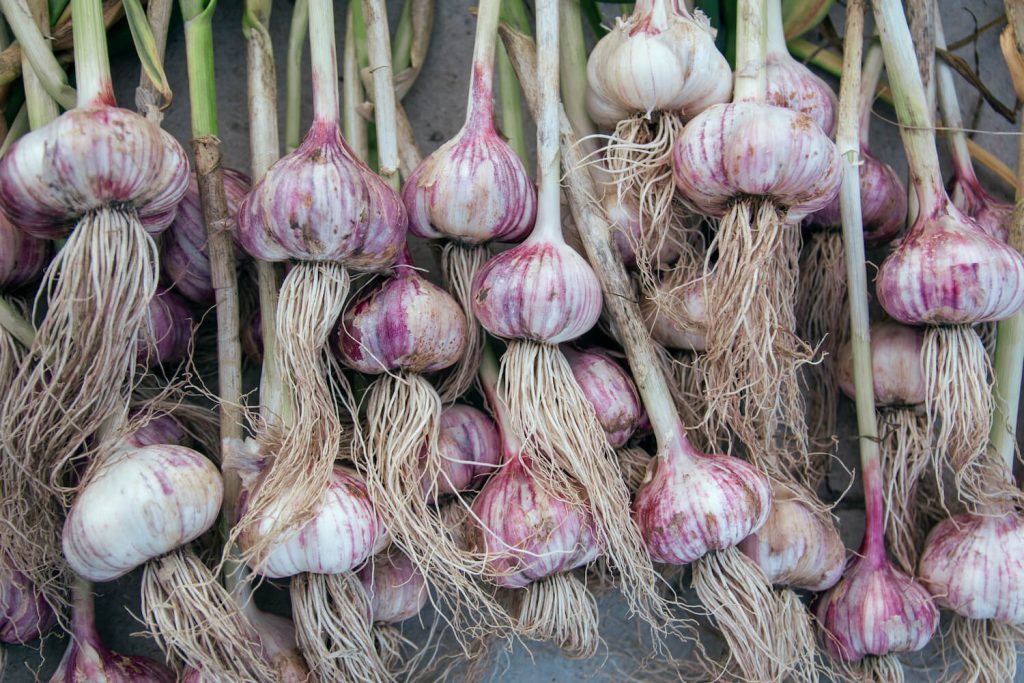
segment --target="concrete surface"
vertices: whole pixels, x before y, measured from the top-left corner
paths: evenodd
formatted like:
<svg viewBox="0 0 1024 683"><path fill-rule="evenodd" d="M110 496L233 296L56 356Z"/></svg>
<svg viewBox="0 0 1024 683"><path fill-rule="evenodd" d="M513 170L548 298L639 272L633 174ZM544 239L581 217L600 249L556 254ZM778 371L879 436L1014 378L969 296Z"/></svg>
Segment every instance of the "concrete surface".
<svg viewBox="0 0 1024 683"><path fill-rule="evenodd" d="M431 50L423 75L404 101L423 152L429 152L453 135L462 124L474 27L469 0L439 0ZM602 680L617 681L630 678L638 660L649 652L636 626L625 619L622 603L612 594L600 598L602 629L606 645L602 654L588 661L563 660L551 646L535 645L531 654L519 647L491 671L490 679L525 681ZM245 62L241 30L242 0L221 0L216 20L218 90L220 105L221 131L227 164L242 169L248 169L247 112L245 102ZM138 577L132 574L119 582L98 586L98 626L107 644L118 652L161 657L151 641L134 635L140 629L130 613L138 609ZM177 96L164 124L183 143L189 139L189 110L186 86L184 42L179 22L172 26L166 57L168 77ZM5 681L47 680L62 654L64 642L58 637L50 637L40 653L30 648L9 648ZM970 45L958 53L973 64L976 57L983 80L1005 102L1013 104L1013 91L998 49L996 30L983 34L975 52ZM974 0L970 3L940 1L950 43L964 35L1002 13L1002 3L996 0ZM872 146L875 152L905 171L891 110L880 108L872 129ZM139 70L132 60L122 56L114 65L119 102L130 105ZM976 139L1012 167L1016 167L1016 138L1011 135L978 135ZM274 7L272 28L279 64L284 56L291 3L277 0ZM850 545L858 543L862 529L861 513L854 509L840 511L844 535ZM847 463L855 462L851 405L843 403L843 457ZM986 131L1013 132L1013 127L984 106L973 127ZM933 649L909 662L909 681L928 680L923 671L939 663ZM971 122L978 98L960 81L964 117ZM281 596L268 587L260 594L260 602L283 610ZM983 184L1004 197L1008 190L982 169ZM308 120L311 105L308 82L304 94L304 116ZM860 493L855 487L846 503L855 509ZM401 0L388 0L394 18L398 16ZM841 7L833 10L833 19L841 26ZM343 40L342 22L338 21L339 51ZM278 77L283 93L283 68ZM344 16L339 2L338 17Z"/></svg>

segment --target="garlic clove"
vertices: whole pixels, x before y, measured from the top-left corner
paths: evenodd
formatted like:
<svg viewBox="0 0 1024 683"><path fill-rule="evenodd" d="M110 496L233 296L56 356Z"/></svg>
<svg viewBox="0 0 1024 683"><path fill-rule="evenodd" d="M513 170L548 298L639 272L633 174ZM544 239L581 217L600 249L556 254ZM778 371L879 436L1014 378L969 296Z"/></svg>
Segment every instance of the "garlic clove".
<svg viewBox="0 0 1024 683"><path fill-rule="evenodd" d="M66 517L62 535L62 547L69 566L79 575L92 581L110 581L126 574L136 567L195 539L211 527L219 514L223 493L223 481L215 465L196 451L177 445L154 445L140 448L119 450L98 466L79 492Z"/></svg>
<svg viewBox="0 0 1024 683"><path fill-rule="evenodd" d="M374 556L371 561L359 572L359 576L370 602L370 611L374 622L391 624L401 622L418 614L427 602L428 594L424 577L413 565L409 558L396 547L392 545L385 551Z"/></svg>
<svg viewBox="0 0 1024 683"><path fill-rule="evenodd" d="M921 360L925 332L921 329L902 325L890 320L871 323L871 359L873 371L873 384L876 403L880 406L906 405L911 406L924 405L926 398L926 387ZM840 388L847 397L855 398L852 363L852 344L848 342L837 352L837 371Z"/></svg>
<svg viewBox="0 0 1024 683"><path fill-rule="evenodd" d="M606 352L598 347L576 348L565 344L562 349L576 381L592 406L611 446L617 448L624 446L643 420L645 412L635 385L626 370Z"/></svg>
<svg viewBox="0 0 1024 683"><path fill-rule="evenodd" d="M970 619L987 619L1014 625L1024 624L1024 550L1024 520L1019 513L1013 511L1001 516L987 516L964 514L943 520L928 535L918 566L918 573L922 582L932 594L938 604Z"/></svg>
<svg viewBox="0 0 1024 683"><path fill-rule="evenodd" d="M451 366L461 358L467 341L468 327L465 314L455 299L443 289L429 282L410 266L400 266L394 277L389 278L368 295L357 301L345 312L336 332L335 347L346 365L358 371L373 374L401 370L414 373L432 372Z"/></svg>
<svg viewBox="0 0 1024 683"><path fill-rule="evenodd" d="M437 443L441 471L432 478L425 469L422 476L424 491L431 500L446 494L454 494L479 488L486 479L500 465L501 449L500 438L494 422L486 413L470 406L457 404L445 408L441 413Z"/></svg>

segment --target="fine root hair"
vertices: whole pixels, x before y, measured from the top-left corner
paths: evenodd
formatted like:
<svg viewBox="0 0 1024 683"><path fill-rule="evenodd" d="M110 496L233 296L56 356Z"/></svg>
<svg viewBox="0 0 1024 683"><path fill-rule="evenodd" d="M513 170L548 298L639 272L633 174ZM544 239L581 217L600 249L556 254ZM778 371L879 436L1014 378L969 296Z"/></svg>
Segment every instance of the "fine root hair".
<svg viewBox="0 0 1024 683"><path fill-rule="evenodd" d="M629 491L621 475L614 449L609 444L594 409L576 382L566 358L557 347L528 341L512 341L502 357L498 386L499 397L509 408L511 428L523 442L530 456L527 461L539 484L563 499L572 497L577 488L572 479L584 488L585 496L578 494L569 504L588 505L610 564L621 578L621 589L631 609L652 627L657 648L660 636L673 621L663 597L657 592L658 578L638 529L630 516Z"/></svg>
<svg viewBox="0 0 1024 683"><path fill-rule="evenodd" d="M596 600L582 581L570 572L563 572L542 579L512 592L512 610L518 634L529 640L552 642L560 648L565 656L574 659L584 659L593 656L602 642L599 632L599 621Z"/></svg>
<svg viewBox="0 0 1024 683"><path fill-rule="evenodd" d="M649 466L653 457L640 447L626 447L617 450L617 460L622 476L631 495L635 494L646 480Z"/></svg>
<svg viewBox="0 0 1024 683"><path fill-rule="evenodd" d="M881 657L868 655L855 662L839 663L837 667L836 679L853 683L905 683L905 673L903 665L895 653Z"/></svg>
<svg viewBox="0 0 1024 683"><path fill-rule="evenodd" d="M244 615L239 606L206 565L187 547L173 552L145 565L141 584L142 622L169 661L181 661L186 666L201 671L212 680L273 682L276 678L275 670L264 655L259 635Z"/></svg>
<svg viewBox="0 0 1024 683"><path fill-rule="evenodd" d="M919 485L928 469L931 456L926 416L911 407L882 408L878 413L881 436L880 443L881 470L886 489L885 532L890 556L904 572L914 575L928 526L922 516Z"/></svg>
<svg viewBox="0 0 1024 683"><path fill-rule="evenodd" d="M291 411L285 423L275 421L261 427L258 437L263 455L271 462L260 485L252 491L247 509L232 533L232 540L253 524L261 524L261 532L244 553L244 560L257 569L275 541L285 534L297 531L314 516L326 493L336 459L342 457L346 436L345 421L338 415L343 407L352 413L353 401L342 374L333 372L328 340L343 309L350 286L349 274L341 264L325 262L303 262L292 268L282 285L276 316L278 357L269 361L276 363L285 403L290 404ZM262 528L269 521L269 528Z"/></svg>
<svg viewBox="0 0 1024 683"><path fill-rule="evenodd" d="M786 588L776 589L777 603L776 626L780 652L785 652L788 659L785 680L803 683L815 683L828 673L824 659L818 657L818 649L813 616L794 590Z"/></svg>
<svg viewBox="0 0 1024 683"><path fill-rule="evenodd" d="M999 683L1016 680L1018 648L1024 641L1024 634L1019 627L988 620L976 620L953 614L948 634L944 639L959 661L959 667L954 671L945 673L942 679L953 683Z"/></svg>
<svg viewBox="0 0 1024 683"><path fill-rule="evenodd" d="M456 299L461 306L467 318L467 333L465 349L461 358L444 376L438 387L438 393L445 404L451 403L466 393L474 383L479 367L483 349L484 331L473 315L472 308L472 283L476 274L483 266L490 254L487 246L469 246L454 242L448 242L442 252L441 265L443 280L447 289Z"/></svg>

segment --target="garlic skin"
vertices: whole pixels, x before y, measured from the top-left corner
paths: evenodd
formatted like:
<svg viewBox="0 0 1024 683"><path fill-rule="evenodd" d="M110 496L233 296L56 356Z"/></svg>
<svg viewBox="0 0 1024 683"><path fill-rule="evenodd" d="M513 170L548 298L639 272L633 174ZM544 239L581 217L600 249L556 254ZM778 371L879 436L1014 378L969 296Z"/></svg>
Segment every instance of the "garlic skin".
<svg viewBox="0 0 1024 683"><path fill-rule="evenodd" d="M645 412L634 382L625 369L606 352L598 347L576 348L565 344L562 349L576 381L592 406L611 446L617 448L625 445L643 420Z"/></svg>
<svg viewBox="0 0 1024 683"><path fill-rule="evenodd" d="M359 573L359 578L369 599L371 617L374 622L391 624L401 622L418 614L427 602L428 594L424 577L413 565L410 559L402 552L394 546L390 546L386 551L378 554Z"/></svg>
<svg viewBox="0 0 1024 683"><path fill-rule="evenodd" d="M441 413L437 445L442 471L432 478L424 470L423 475L424 492L432 499L448 494L454 494L479 488L489 475L495 471L500 463L501 446L499 433L493 420L484 412L467 405L456 404L445 408Z"/></svg>
<svg viewBox="0 0 1024 683"><path fill-rule="evenodd" d="M831 137L835 134L838 104L837 98L831 87L808 68L791 57L788 50L768 52L766 62L767 84L766 103L803 113L813 119L822 131Z"/></svg>
<svg viewBox="0 0 1024 683"><path fill-rule="evenodd" d="M712 106L689 122L676 141L673 156L674 179L683 199L697 212L714 217L722 217L737 197L767 195L781 208L788 210L788 220L794 222L827 206L837 196L842 176L841 158L835 145L811 118L801 113L760 103L745 101Z"/></svg>
<svg viewBox="0 0 1024 683"><path fill-rule="evenodd" d="M924 329L905 326L890 320L884 320L871 323L871 359L873 370L873 385L876 403L880 406L911 406L924 405L926 398L926 385L921 361L924 339ZM853 379L852 344L848 341L837 353L837 372L840 388L846 396L855 400L855 388Z"/></svg>
<svg viewBox="0 0 1024 683"><path fill-rule="evenodd" d="M968 324L1002 320L1012 315L1024 305L1024 257L1009 246L989 236L978 225L948 201L940 201L934 210L919 217L902 242L880 267L876 280L876 291L879 302L891 317L906 324Z"/></svg>
<svg viewBox="0 0 1024 683"><path fill-rule="evenodd" d="M394 190L355 156L343 139L337 124L316 120L299 147L277 161L257 183L238 209L239 242L253 258L274 262L290 260L343 262L347 266L366 271L380 271L392 266L404 246L407 217L405 208Z"/></svg>
<svg viewBox="0 0 1024 683"><path fill-rule="evenodd" d="M517 242L529 235L536 219L537 196L535 187L517 154L495 131L490 113L482 107L474 110L458 134L424 159L408 179L403 189L402 198L409 217L409 232L424 239L449 239L472 245L494 241Z"/></svg>
<svg viewBox="0 0 1024 683"><path fill-rule="evenodd" d="M475 276L472 286L474 315L488 332L503 339L524 339L551 344L558 344L575 339L592 328L600 316L602 305L602 293L599 281L585 259L563 242L546 241L536 229L530 239L513 248L491 257Z"/></svg>
<svg viewBox="0 0 1024 683"><path fill-rule="evenodd" d="M128 435L125 441L131 447L138 448L163 444L183 446L187 446L192 439L182 424L170 415L163 414L152 417Z"/></svg>
<svg viewBox="0 0 1024 683"><path fill-rule="evenodd" d="M1020 589L1024 582L1024 518L1014 510L1002 516L987 516L964 514L942 520L928 535L918 566L918 576L939 605L970 619L986 619L1014 625L1024 624L1024 592Z"/></svg>
<svg viewBox="0 0 1024 683"><path fill-rule="evenodd" d="M66 517L62 535L62 548L69 565L79 576L98 582L114 580L151 559L158 557L195 539L209 529L217 519L223 496L223 482L217 467L199 452L171 444L121 449L98 467L95 474L79 493Z"/></svg>
<svg viewBox="0 0 1024 683"><path fill-rule="evenodd" d="M197 181L195 174L190 174L188 188L178 207L177 215L163 236L161 247L161 268L166 282L177 292L191 301L201 304L213 304L215 296L211 276L211 268L207 247L207 236ZM239 206L249 191L250 179L241 172L224 167L223 172L224 186L232 232L237 232L236 218ZM236 243L235 254L235 268L241 265L244 255Z"/></svg>
<svg viewBox="0 0 1024 683"><path fill-rule="evenodd" d="M727 61L714 45L714 33L706 16L698 10L691 16L683 6L663 0L638 0L631 16L617 19L615 27L596 44L587 61L587 108L596 125L608 128L635 115L648 115L654 112L673 112L691 116L714 104L728 101L732 88L732 74Z"/></svg>
<svg viewBox="0 0 1024 683"><path fill-rule="evenodd" d="M177 294L173 290L158 286L156 294L149 302L148 329L143 331L138 341L137 359L140 364L151 367L184 359L187 354L192 337L194 322L186 300Z"/></svg>
<svg viewBox="0 0 1024 683"><path fill-rule="evenodd" d="M34 281L39 277L50 257L49 242L32 236L19 230L0 213L0 287L7 289L16 288Z"/></svg>
<svg viewBox="0 0 1024 683"><path fill-rule="evenodd" d="M841 577L846 563L846 550L841 538L834 526L820 516L815 514L792 493L777 485L773 489L773 502L771 511L765 524L739 544L739 549L758 564L772 584L818 592L826 590L836 584Z"/></svg>
<svg viewBox="0 0 1024 683"><path fill-rule="evenodd" d="M50 683L139 683L175 683L177 677L166 667L153 660L140 656L128 656L119 654L110 650L95 636L89 638L73 637L57 670L50 679Z"/></svg>
<svg viewBox="0 0 1024 683"><path fill-rule="evenodd" d="M506 463L499 472L492 476L474 500L471 508L476 517L469 522L475 525L473 542L478 552L485 554L492 579L497 585L508 588L520 588L551 575L572 570L595 560L601 553L593 518L579 509L570 507L563 501L546 494L530 475L520 459L514 458Z"/></svg>
<svg viewBox="0 0 1024 683"><path fill-rule="evenodd" d="M732 547L763 526L768 518L772 503L771 487L763 474L746 462L732 456L700 454L681 438L677 443L666 444L664 453L651 460L646 481L635 494L633 514L652 560L669 564L682 565L695 561L709 552Z"/></svg>
<svg viewBox="0 0 1024 683"><path fill-rule="evenodd" d="M457 302L448 292L426 280L412 267L403 265L397 268L395 276L386 280L375 290L352 305L344 314L335 335L335 347L346 365L358 371L373 374L401 370L413 373L431 372L450 367L461 358L467 341L468 325L465 314Z"/></svg>
<svg viewBox="0 0 1024 683"><path fill-rule="evenodd" d="M67 111L49 124L28 133L15 142L0 161L0 208L12 224L31 235L44 239L64 237L82 215L99 208L124 204L134 207L148 232L158 234L170 224L188 183L189 165L185 151L171 135L138 113L103 104Z"/></svg>
<svg viewBox="0 0 1024 683"><path fill-rule="evenodd" d="M5 554L0 554L0 643L17 645L26 644L41 637L56 624L56 615L41 592L37 590L21 572L14 570Z"/></svg>
<svg viewBox="0 0 1024 683"><path fill-rule="evenodd" d="M861 149L860 188L864 240L867 246L876 247L886 244L896 237L903 229L908 209L907 191L892 167L874 157L867 150ZM836 227L842 224L839 195L826 207L807 217L805 224L813 228L825 228Z"/></svg>
<svg viewBox="0 0 1024 683"><path fill-rule="evenodd" d="M707 350L706 334L708 319L704 282L698 281L688 284L681 288L670 283L663 281L658 283L658 292L653 297L644 297L640 303L640 310L652 338L667 349L702 352ZM666 314L661 308L669 303L672 307L673 315ZM688 327L681 325L685 321Z"/></svg>
<svg viewBox="0 0 1024 683"><path fill-rule="evenodd" d="M356 569L375 553L388 544L389 537L369 497L364 480L352 470L335 465L326 496L314 518L301 528L276 539L265 556L253 570L267 578L285 578L304 572L324 574L338 574ZM244 551L269 529L278 511L273 505L268 508L266 517L247 527L247 531L239 536L239 546ZM243 473L243 485L248 477Z"/></svg>
<svg viewBox="0 0 1024 683"><path fill-rule="evenodd" d="M1014 209L1013 205L998 200L983 190L972 172L969 177L957 175L950 193L950 199L954 205L978 224L986 234L1001 242L1007 242L1009 232L1008 228L1012 219Z"/></svg>
<svg viewBox="0 0 1024 683"><path fill-rule="evenodd" d="M939 612L927 591L908 576L898 571L887 559L869 553L864 557L853 556L843 577L836 586L819 598L815 611L819 622L828 633L823 642L831 656L846 662L857 661L868 655L878 656L919 650L927 644L938 626Z"/></svg>

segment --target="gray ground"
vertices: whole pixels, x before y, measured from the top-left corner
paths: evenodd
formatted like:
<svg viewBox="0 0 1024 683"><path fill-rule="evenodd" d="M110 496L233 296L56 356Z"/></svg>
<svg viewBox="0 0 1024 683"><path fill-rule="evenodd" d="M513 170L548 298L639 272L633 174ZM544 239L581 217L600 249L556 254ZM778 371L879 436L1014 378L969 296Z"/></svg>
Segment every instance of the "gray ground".
<svg viewBox="0 0 1024 683"><path fill-rule="evenodd" d="M439 0L431 52L421 77L405 101L418 141L426 154L448 139L462 126L475 21L468 10L475 4L466 0ZM606 647L602 654L586 662L562 659L554 648L538 644L531 655L521 647L493 669L492 680L550 681L579 679L623 680L634 670L636 660L648 653L637 626L625 619L622 603L612 594L600 598L602 626ZM216 19L217 67L222 139L228 165L248 169L247 111L245 104L245 63L241 31L241 0L221 0ZM151 641L134 635L140 628L130 613L138 609L138 578L134 574L118 582L98 586L98 626L105 641L115 651L159 658L160 654ZM180 23L173 26L166 57L168 77L177 96L164 124L183 143L189 139L189 109L186 84L184 43ZM980 134L975 138L1013 168L1016 164L1016 138L1007 134L1013 127L984 106L976 119L971 119L979 98L960 80L962 104L968 124L982 131L1000 131L1003 135ZM979 72L990 89L1004 102L1013 104L1013 91L998 49L996 30L981 35L976 48L970 45L957 52ZM1004 12L999 0L974 0L969 3L940 0L948 39L951 43ZM51 637L44 648L45 660L41 662L37 651L27 648L10 648L6 681L47 680L63 652L63 641ZM905 169L891 110L880 107L872 128L872 147L877 154L894 164L902 174ZM130 105L139 70L131 59L122 58L113 65L120 102ZM839 512L845 537L851 547L859 542L862 527L861 514L856 510L861 493L855 487L846 500L852 510ZM284 57L291 3L286 0L275 1L272 29L279 65ZM856 461L851 405L842 404L843 443L841 452L846 463ZM927 680L922 670L942 663L931 649L908 667L908 681ZM982 183L998 194L1006 195L1007 188L981 169ZM304 94L304 113L307 120L311 109L308 82ZM401 1L389 0L393 18L397 17ZM267 605L280 605L279 596L265 595ZM832 17L841 26L842 8L835 8ZM836 488L846 488L842 477L837 477ZM339 50L344 37L339 21ZM283 69L279 81L283 92Z"/></svg>

